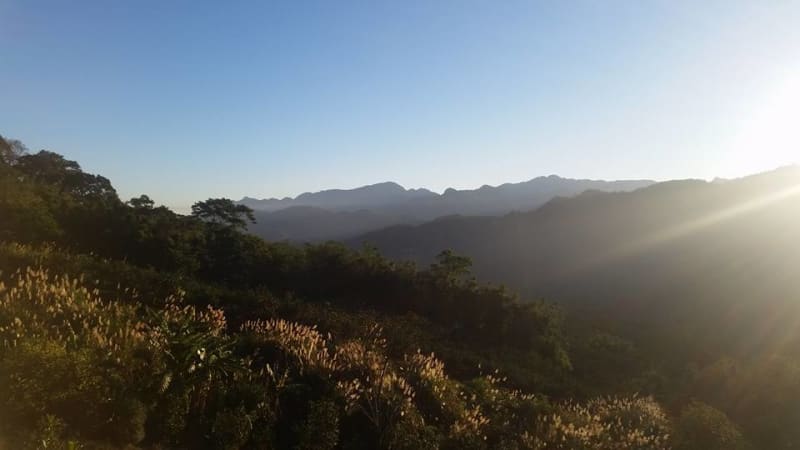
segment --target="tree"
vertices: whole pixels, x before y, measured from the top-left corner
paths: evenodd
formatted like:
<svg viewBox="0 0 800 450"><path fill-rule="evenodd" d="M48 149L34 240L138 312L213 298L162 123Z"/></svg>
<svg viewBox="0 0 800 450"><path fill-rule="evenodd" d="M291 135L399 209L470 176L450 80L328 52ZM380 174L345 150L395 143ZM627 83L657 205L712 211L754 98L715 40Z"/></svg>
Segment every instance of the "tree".
<svg viewBox="0 0 800 450"><path fill-rule="evenodd" d="M28 183L19 182L12 168L7 175L0 171L0 240L6 240L24 242L54 239L61 234L61 230L53 213L52 206L48 201L37 193L35 187Z"/></svg>
<svg viewBox="0 0 800 450"><path fill-rule="evenodd" d="M437 262L431 265L431 272L451 283L455 283L469 276L471 272L472 262L471 258L455 254L453 251L448 249L443 251L436 256Z"/></svg>
<svg viewBox="0 0 800 450"><path fill-rule="evenodd" d="M138 197L130 199L127 203L135 209L141 209L152 210L154 207L154 201L147 196L143 194Z"/></svg>
<svg viewBox="0 0 800 450"><path fill-rule="evenodd" d="M59 154L41 149L38 153L22 156L17 161L17 168L25 175L26 179L34 182L62 186L70 173L82 172L80 166L76 161L68 160Z"/></svg>
<svg viewBox="0 0 800 450"><path fill-rule="evenodd" d="M7 139L0 135L0 163L8 165L14 165L19 158L27 154L27 148L20 141L16 140Z"/></svg>
<svg viewBox="0 0 800 450"><path fill-rule="evenodd" d="M108 199L118 201L118 198L115 190L108 179L102 176L85 173L81 171L80 172L72 173L67 176L65 180L64 187L69 193L78 198Z"/></svg>
<svg viewBox="0 0 800 450"><path fill-rule="evenodd" d="M107 200L118 201L116 192L108 179L102 176L85 173L77 162L65 159L62 155L49 151L43 150L33 154L20 156L16 161L16 168L21 172L27 181L55 186L60 192L69 194L80 200L88 199L93 200Z"/></svg>
<svg viewBox="0 0 800 450"><path fill-rule="evenodd" d="M218 198L195 203L192 207L192 215L203 221L236 229L245 229L248 222L255 223L255 219L253 210L244 205L237 204L230 199Z"/></svg>

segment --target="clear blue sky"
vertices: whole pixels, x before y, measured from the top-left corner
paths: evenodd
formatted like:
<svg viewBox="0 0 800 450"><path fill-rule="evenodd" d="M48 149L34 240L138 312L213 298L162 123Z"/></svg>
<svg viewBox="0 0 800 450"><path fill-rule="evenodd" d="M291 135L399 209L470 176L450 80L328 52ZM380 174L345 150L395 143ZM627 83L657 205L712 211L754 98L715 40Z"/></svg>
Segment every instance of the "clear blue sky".
<svg viewBox="0 0 800 450"><path fill-rule="evenodd" d="M307 191L393 180L409 187L461 188L523 180L545 174L612 179L735 176L798 161L800 152L800 1L671 1L330 1L16 1L0 0L0 133L23 140L33 150L47 148L79 161L86 170L109 176L125 199L141 192L177 209L211 196L285 196Z"/></svg>

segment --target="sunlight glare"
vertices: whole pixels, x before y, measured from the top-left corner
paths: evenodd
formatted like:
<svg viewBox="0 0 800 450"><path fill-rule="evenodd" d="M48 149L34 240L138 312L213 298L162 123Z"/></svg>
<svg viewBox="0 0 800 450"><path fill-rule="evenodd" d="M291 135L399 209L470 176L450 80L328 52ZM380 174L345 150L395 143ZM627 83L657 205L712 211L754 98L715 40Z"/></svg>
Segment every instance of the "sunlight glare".
<svg viewBox="0 0 800 450"><path fill-rule="evenodd" d="M771 169L800 162L800 128L797 123L800 118L800 68L794 70L772 89L768 93L761 102L755 105L751 115L747 120L734 141L732 158L729 162L731 172L740 175Z"/></svg>
<svg viewBox="0 0 800 450"><path fill-rule="evenodd" d="M585 269L602 265L621 258L629 257L703 230L718 223L728 221L745 214L749 214L788 198L800 195L800 183L775 192L717 211L713 211L701 217L634 239L619 247L615 248L584 263L581 269Z"/></svg>

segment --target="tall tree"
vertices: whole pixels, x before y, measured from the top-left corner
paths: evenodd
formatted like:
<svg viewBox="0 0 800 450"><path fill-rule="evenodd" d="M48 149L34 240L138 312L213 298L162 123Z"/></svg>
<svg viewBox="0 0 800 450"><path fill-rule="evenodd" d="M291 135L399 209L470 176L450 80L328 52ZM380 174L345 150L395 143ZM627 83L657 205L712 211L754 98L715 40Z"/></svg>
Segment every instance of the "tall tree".
<svg viewBox="0 0 800 450"><path fill-rule="evenodd" d="M143 194L138 197L132 198L127 202L132 208L139 210L152 210L155 204L153 200L148 196Z"/></svg>
<svg viewBox="0 0 800 450"><path fill-rule="evenodd" d="M14 165L18 159L28 153L27 147L23 143L18 140L4 138L1 134L0 137L0 164L10 165Z"/></svg>
<svg viewBox="0 0 800 450"><path fill-rule="evenodd" d="M439 253L436 257L437 262L431 265L431 272L451 283L456 283L461 280L467 279L471 273L472 261L470 257L458 255L451 250L447 249Z"/></svg>
<svg viewBox="0 0 800 450"><path fill-rule="evenodd" d="M217 198L195 203L192 207L192 215L206 222L212 223L236 229L246 229L248 222L255 223L255 218L252 210L246 206L238 204L229 199L221 198Z"/></svg>

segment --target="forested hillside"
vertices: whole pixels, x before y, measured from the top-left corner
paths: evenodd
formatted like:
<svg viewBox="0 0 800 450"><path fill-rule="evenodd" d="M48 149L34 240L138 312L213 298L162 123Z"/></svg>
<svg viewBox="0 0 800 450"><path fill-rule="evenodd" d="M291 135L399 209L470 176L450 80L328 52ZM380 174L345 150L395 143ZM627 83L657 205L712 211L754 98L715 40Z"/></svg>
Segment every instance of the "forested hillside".
<svg viewBox="0 0 800 450"><path fill-rule="evenodd" d="M699 335L679 326L647 335L624 320L616 321L615 310L563 310L549 300L521 299L500 285L480 283L471 273L471 259L440 247L428 265L386 260L373 246L353 250L336 243L297 246L266 241L243 232L254 216L250 208L222 198L196 202L190 216L178 215L143 195L123 202L108 179L83 172L78 164L52 152L29 153L18 141L0 141L0 448L173 449L195 448L402 449L667 449L793 448L800 439L797 427L800 386L798 355L785 322L798 323L796 311L774 309L773 327L756 336L777 345L749 353L709 345L692 352L685 346ZM581 217L576 204L608 211L611 195L583 195L572 203L555 202L535 214ZM517 240L518 251L551 257L555 268L563 268L555 251ZM746 319L718 302L715 313L738 321ZM478 250L472 255L481 270L495 262ZM754 302L780 301L777 290L763 292ZM588 284L575 293L592 303L594 289ZM577 233L574 248L587 245ZM779 225L763 233L787 232ZM655 212L660 206L643 201Z"/></svg>

